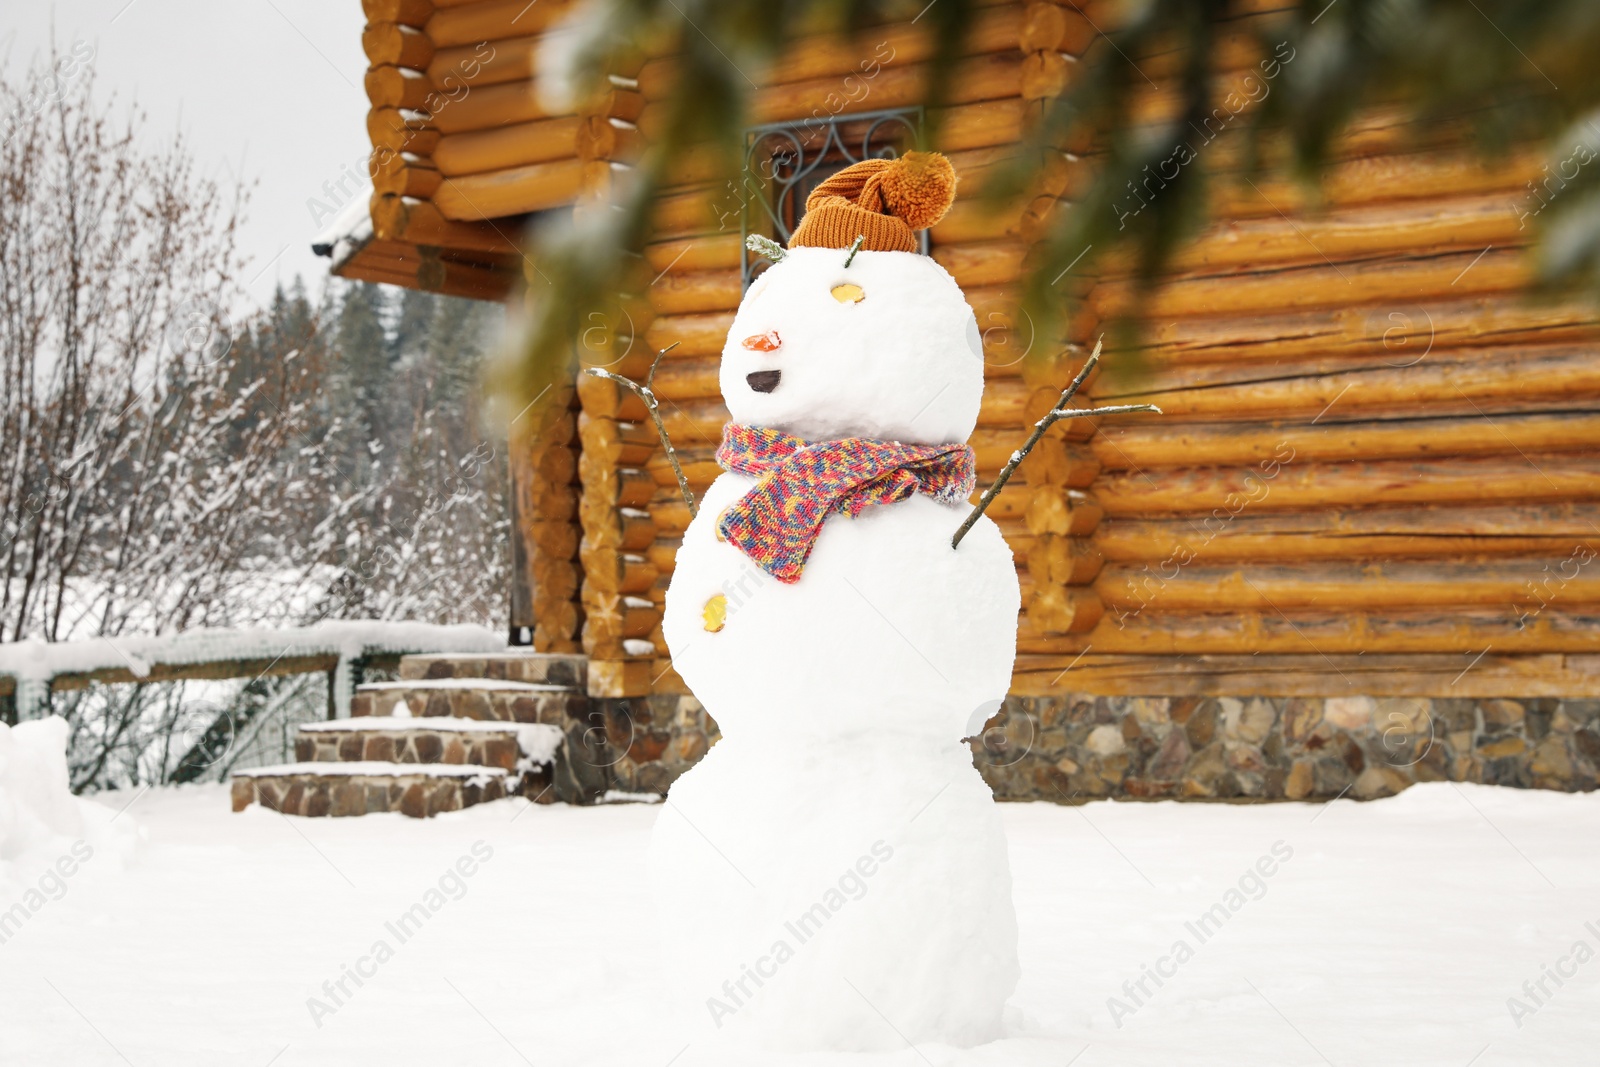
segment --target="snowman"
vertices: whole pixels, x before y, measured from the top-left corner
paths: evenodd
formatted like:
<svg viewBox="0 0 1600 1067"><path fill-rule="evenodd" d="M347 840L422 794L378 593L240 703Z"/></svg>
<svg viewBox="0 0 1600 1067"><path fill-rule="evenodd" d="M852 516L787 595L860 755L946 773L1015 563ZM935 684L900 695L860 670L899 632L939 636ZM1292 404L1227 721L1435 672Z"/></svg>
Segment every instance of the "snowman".
<svg viewBox="0 0 1600 1067"><path fill-rule="evenodd" d="M650 864L672 993L691 1022L773 1049L891 1050L929 1041L965 1046L995 1039L1019 973L1007 847L995 801L962 740L1008 692L1021 599L1012 554L994 523L982 516L953 548L974 484L974 455L966 443L978 419L984 378L980 336L973 312L950 274L918 251L914 231L936 224L954 200L955 174L944 156L916 152L851 165L818 186L786 251L752 284L733 321L721 359L721 389L731 416L716 458L723 468L685 534L666 599L663 631L675 668L722 730L721 741L672 787L652 835Z"/></svg>

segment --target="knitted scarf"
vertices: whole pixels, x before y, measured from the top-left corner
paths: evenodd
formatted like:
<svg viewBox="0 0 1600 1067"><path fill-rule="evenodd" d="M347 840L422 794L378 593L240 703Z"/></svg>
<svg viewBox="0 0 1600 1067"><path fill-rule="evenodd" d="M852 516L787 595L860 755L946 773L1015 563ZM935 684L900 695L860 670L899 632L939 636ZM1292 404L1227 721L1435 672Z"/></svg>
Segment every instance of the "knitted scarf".
<svg viewBox="0 0 1600 1067"><path fill-rule="evenodd" d="M971 448L963 444L928 446L854 438L812 443L777 430L728 424L715 458L723 469L758 477L758 483L717 518L717 532L772 576L785 583L797 583L826 517L838 513L854 518L869 506L899 502L921 492L943 503L957 505L967 500L975 486L975 457Z"/></svg>

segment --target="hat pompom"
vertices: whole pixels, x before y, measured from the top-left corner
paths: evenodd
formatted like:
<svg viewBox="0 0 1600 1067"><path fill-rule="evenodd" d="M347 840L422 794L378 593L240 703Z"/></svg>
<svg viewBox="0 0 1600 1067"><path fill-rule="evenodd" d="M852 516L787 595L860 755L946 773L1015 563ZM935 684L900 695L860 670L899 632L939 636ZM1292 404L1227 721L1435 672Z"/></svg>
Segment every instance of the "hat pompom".
<svg viewBox="0 0 1600 1067"><path fill-rule="evenodd" d="M957 176L950 161L940 153L910 151L893 161L878 176L878 190L886 210L902 219L913 231L931 228L942 219L952 204L956 193Z"/></svg>

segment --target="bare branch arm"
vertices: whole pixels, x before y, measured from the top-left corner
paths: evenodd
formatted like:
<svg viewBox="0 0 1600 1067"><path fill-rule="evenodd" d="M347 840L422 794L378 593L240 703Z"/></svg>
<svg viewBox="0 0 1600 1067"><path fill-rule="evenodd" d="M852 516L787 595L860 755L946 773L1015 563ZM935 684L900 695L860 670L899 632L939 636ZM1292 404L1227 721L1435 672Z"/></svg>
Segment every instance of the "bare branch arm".
<svg viewBox="0 0 1600 1067"><path fill-rule="evenodd" d="M675 474L682 495L692 518L698 515L697 505L669 436L659 412L659 404L652 388L656 371L662 357L677 344L676 342L658 352L648 374L646 383L642 386L625 377L600 368L585 368L585 374L614 381L633 391L644 402L664 447L665 452Z"/></svg>
<svg viewBox="0 0 1600 1067"><path fill-rule="evenodd" d="M1084 416L1136 412L1147 412L1161 413L1158 407L1148 404L1115 405L1098 408L1070 408L1066 406L1076 394L1099 361L1103 343L1103 334L1085 364L1064 391L1052 410L1035 423L1033 431L1019 450L1013 453L994 481L953 536L952 549L957 548L961 540L992 503L1022 461L1031 451L1049 428L1061 419Z"/></svg>

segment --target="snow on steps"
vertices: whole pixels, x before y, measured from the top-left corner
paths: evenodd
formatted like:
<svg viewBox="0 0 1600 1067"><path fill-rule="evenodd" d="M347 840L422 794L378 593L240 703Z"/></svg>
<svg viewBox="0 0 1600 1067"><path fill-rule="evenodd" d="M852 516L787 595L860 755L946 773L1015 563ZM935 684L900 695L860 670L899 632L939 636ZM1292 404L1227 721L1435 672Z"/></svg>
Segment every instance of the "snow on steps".
<svg viewBox="0 0 1600 1067"><path fill-rule="evenodd" d="M603 797L608 781L592 710L585 692L586 658L509 650L493 653L412 655L400 660L400 681L363 684L356 689L349 718L302 725L296 744L297 764L236 772L233 801L236 812L253 803L288 813L307 815L358 815L378 811L399 811L419 818L518 793L542 802L591 803Z"/></svg>
<svg viewBox="0 0 1600 1067"><path fill-rule="evenodd" d="M409 655L399 660L399 681L367 683L359 686L352 704L352 717L414 716L426 719L447 717L488 722L541 723L566 728L575 722L589 725L591 710L586 692L587 657L580 656L507 650L494 654L452 653Z"/></svg>
<svg viewBox="0 0 1600 1067"><path fill-rule="evenodd" d="M405 656L401 663L399 672L401 680L484 679L548 684L584 690L587 678L587 657L580 655L567 655L510 650L494 653L469 653L449 652Z"/></svg>
<svg viewBox="0 0 1600 1067"><path fill-rule="evenodd" d="M560 727L550 724L518 724L440 717L421 719L397 716L356 718L303 724L296 742L295 758L302 763L371 761L422 764L475 765L514 770L521 760L543 765L553 763L564 739Z"/></svg>
<svg viewBox="0 0 1600 1067"><path fill-rule="evenodd" d="M344 817L395 811L414 818L424 818L517 794L549 803L549 779L537 766L519 775L497 767L360 761L340 764L305 762L236 771L232 783L232 807L236 813L257 802L266 809L294 815Z"/></svg>

